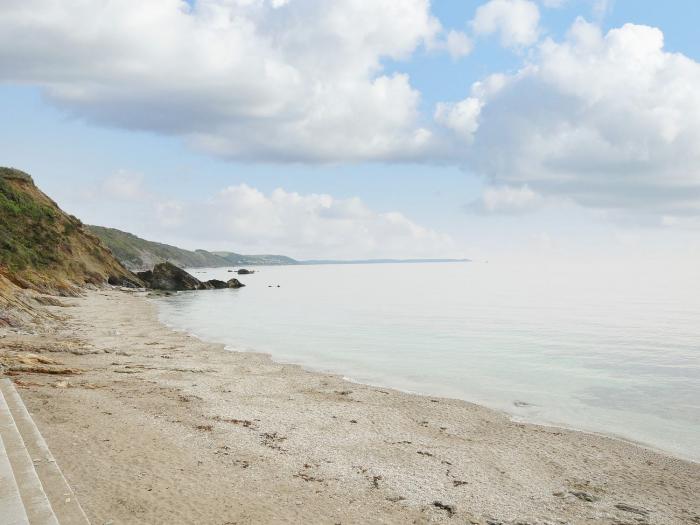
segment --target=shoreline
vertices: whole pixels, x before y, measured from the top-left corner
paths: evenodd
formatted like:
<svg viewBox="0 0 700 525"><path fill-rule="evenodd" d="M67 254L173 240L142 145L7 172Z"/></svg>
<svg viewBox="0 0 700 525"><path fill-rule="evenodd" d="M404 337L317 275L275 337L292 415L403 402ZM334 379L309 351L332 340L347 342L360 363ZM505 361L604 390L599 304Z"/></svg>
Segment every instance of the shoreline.
<svg viewBox="0 0 700 525"><path fill-rule="evenodd" d="M369 520L387 523L547 523L562 520L568 523L700 523L700 465L617 437L515 421L509 414L461 400L416 394L348 381L338 375L309 370L301 365L276 363L268 354L230 350L172 329L160 321L156 304L141 295L103 289L69 301L70 306L48 308L65 320L43 334L9 334L1 341L56 361L56 365L83 370L73 375L22 374L14 376L22 396L58 462L93 523L262 523L280 522L361 523Z"/></svg>
<svg viewBox="0 0 700 525"><path fill-rule="evenodd" d="M629 437L611 432L598 431L557 422L529 418L525 415L520 415L497 406L490 406L484 401L472 400L459 397L410 390L390 385L355 379L340 372L315 366L311 364L297 363L276 358L273 353L255 350L237 349L233 345L211 340L190 331L178 328L163 320L158 309L157 298L146 297L148 301L156 307L158 313L156 315L157 321L170 330L198 340L206 344L221 345L226 352L250 354L262 356L279 365L299 367L310 373L333 375L344 381L354 384L375 388L387 389L402 394L424 397L430 397L466 403L499 413L508 418L514 423L520 423L548 428L582 433L616 440L636 446L658 454L700 465L700 458L661 448L652 444Z"/></svg>

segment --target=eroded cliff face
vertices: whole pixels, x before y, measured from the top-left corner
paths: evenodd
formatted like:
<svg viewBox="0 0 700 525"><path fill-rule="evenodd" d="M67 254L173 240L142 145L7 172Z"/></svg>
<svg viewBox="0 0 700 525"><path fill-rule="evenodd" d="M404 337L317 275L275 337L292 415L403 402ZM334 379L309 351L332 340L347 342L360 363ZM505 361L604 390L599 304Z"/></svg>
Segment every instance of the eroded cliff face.
<svg viewBox="0 0 700 525"><path fill-rule="evenodd" d="M77 295L85 284L100 285L110 280L118 283L140 285L139 280L118 262L107 248L91 233L84 227L80 220L62 211L55 202L38 189L28 174L12 168L0 168L0 327L26 322L45 314L36 306L46 303L45 295Z"/></svg>
<svg viewBox="0 0 700 525"><path fill-rule="evenodd" d="M110 278L138 283L138 279L126 269L98 239L84 227L80 220L62 211L55 202L38 189L28 174L12 168L0 168L0 274L19 287L48 293L69 294L75 293L76 289L87 283L98 285L106 282Z"/></svg>

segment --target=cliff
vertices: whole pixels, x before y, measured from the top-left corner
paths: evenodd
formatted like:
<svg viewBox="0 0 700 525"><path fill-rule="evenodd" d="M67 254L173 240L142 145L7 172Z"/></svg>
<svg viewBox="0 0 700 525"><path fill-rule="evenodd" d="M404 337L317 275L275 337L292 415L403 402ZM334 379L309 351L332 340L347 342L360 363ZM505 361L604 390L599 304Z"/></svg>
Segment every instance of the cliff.
<svg viewBox="0 0 700 525"><path fill-rule="evenodd" d="M244 255L232 252L210 252L203 249L192 251L161 243L146 240L130 233L121 231L117 229L98 226L88 226L91 232L98 236L120 262L133 271L139 271L149 269L162 262L169 262L182 268L223 267L249 265L277 265L298 264L295 260L285 256L277 255Z"/></svg>
<svg viewBox="0 0 700 525"><path fill-rule="evenodd" d="M97 285L108 281L139 284L138 279L118 261L96 236L89 231L78 219L62 211L56 203L38 189L29 175L16 169L0 167L0 278L0 287L7 289L9 281L19 288L54 294L75 294L79 287L88 283Z"/></svg>

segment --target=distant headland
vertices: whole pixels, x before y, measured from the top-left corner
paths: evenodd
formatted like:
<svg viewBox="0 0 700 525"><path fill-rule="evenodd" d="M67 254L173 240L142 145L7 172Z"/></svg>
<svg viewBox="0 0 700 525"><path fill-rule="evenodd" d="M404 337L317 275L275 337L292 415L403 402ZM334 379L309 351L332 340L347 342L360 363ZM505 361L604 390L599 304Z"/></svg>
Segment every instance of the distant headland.
<svg viewBox="0 0 700 525"><path fill-rule="evenodd" d="M469 259L430 258L426 259L391 259L325 260L321 259L307 260L298 260L283 255L265 254L247 255L226 251L188 250L173 246L143 239L133 234L116 229L92 225L87 228L102 241L122 264L132 271L139 271L152 268L157 263L168 262L183 268L208 268L238 266L281 265L363 264L420 263L442 263L469 262Z"/></svg>

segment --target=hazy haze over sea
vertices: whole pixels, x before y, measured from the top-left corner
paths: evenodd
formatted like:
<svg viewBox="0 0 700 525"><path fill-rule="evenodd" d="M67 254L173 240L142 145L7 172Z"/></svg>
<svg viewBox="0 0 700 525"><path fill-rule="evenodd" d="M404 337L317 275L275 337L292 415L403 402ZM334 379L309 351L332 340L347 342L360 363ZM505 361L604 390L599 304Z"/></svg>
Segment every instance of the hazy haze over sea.
<svg viewBox="0 0 700 525"><path fill-rule="evenodd" d="M234 350L267 352L276 360L339 373L357 381L422 393L459 398L503 410L525 420L617 435L700 461L700 277L694 272L581 267L554 270L547 267L474 263L257 267L255 275L239 276L247 285L244 289L184 293L157 299L163 322L208 340L222 342ZM200 279L229 279L234 275L223 268L190 271Z"/></svg>

